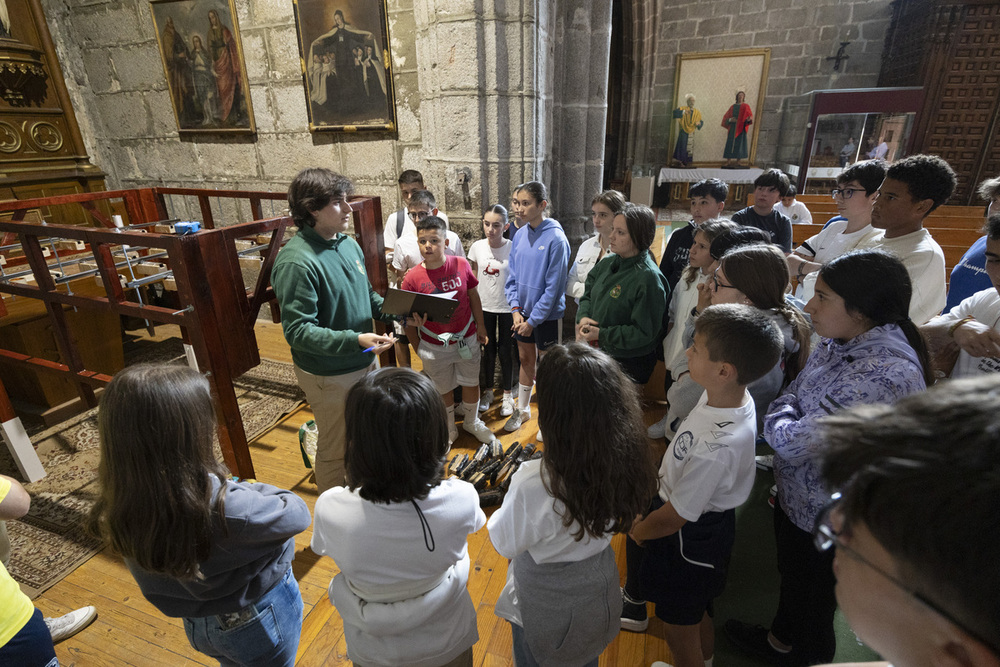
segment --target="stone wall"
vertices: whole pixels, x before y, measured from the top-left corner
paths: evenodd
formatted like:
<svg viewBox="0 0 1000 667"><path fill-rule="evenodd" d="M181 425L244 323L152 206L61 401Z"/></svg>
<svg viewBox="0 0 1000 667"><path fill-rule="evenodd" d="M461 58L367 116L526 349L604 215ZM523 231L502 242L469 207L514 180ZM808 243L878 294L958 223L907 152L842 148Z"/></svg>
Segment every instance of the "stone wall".
<svg viewBox="0 0 1000 667"><path fill-rule="evenodd" d="M679 0L646 0L635 14L633 28L639 53L645 54L636 73L638 100L634 100L635 140L632 153L635 164L666 164L670 155L669 138L677 54L765 47L772 49L766 95L762 108L753 110L759 130L756 164L768 167L776 162L782 140L787 144L781 151L798 155L801 114L785 114L795 98L812 90L876 87L885 36L890 16L890 0ZM836 55L841 41L851 41L846 52L850 57L837 73L827 57Z"/></svg>

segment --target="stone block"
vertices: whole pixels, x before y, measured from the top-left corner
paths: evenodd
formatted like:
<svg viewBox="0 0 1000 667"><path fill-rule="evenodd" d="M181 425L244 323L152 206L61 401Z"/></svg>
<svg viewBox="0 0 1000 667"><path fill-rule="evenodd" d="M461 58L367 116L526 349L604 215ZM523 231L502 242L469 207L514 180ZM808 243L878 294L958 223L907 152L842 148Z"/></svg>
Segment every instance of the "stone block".
<svg viewBox="0 0 1000 667"><path fill-rule="evenodd" d="M301 78L302 74L300 55L296 33L294 27L271 28L267 33L270 73L271 79Z"/></svg>
<svg viewBox="0 0 1000 667"><path fill-rule="evenodd" d="M150 42L142 44L110 48L108 54L113 65L121 90L146 90L150 89L165 90L167 85L161 55L155 43Z"/></svg>
<svg viewBox="0 0 1000 667"><path fill-rule="evenodd" d="M120 93L116 94L99 96L96 99L95 111L100 115L103 137L111 139L145 137L149 136L150 122L149 110L142 94L136 93Z"/></svg>
<svg viewBox="0 0 1000 667"><path fill-rule="evenodd" d="M747 33L715 35L707 39L707 50L723 50L749 48L753 46L754 34L747 31Z"/></svg>
<svg viewBox="0 0 1000 667"><path fill-rule="evenodd" d="M716 16L718 17L704 19L698 22L697 29L695 34L700 37L707 37L719 35L724 35L730 33L731 20L731 16Z"/></svg>
<svg viewBox="0 0 1000 667"><path fill-rule="evenodd" d="M293 11L292 4L286 0L253 0L252 4L254 25L289 24L293 23Z"/></svg>
<svg viewBox="0 0 1000 667"><path fill-rule="evenodd" d="M392 139L363 138L347 135L341 145L342 167L349 178L363 180L367 182L392 182L399 176L396 172L396 157Z"/></svg>
<svg viewBox="0 0 1000 667"><path fill-rule="evenodd" d="M116 79L108 49L100 48L91 50L82 50L82 62L91 91L98 94L119 91L120 87Z"/></svg>
<svg viewBox="0 0 1000 667"><path fill-rule="evenodd" d="M97 6L82 9L73 16L77 44L84 47L93 47L123 44L134 41L139 29L139 22L135 8L131 4L114 7Z"/></svg>
<svg viewBox="0 0 1000 667"><path fill-rule="evenodd" d="M789 29L809 25L811 24L811 10L804 8L798 8L774 9L768 4L769 10L767 14L767 19L766 24L768 29Z"/></svg>
<svg viewBox="0 0 1000 667"><path fill-rule="evenodd" d="M251 86L250 91L250 100L252 104L254 120L257 133L273 133L276 129L276 125L274 108L271 102L271 97L270 92L265 86Z"/></svg>
<svg viewBox="0 0 1000 667"><path fill-rule="evenodd" d="M145 179L154 181L158 181L164 177L165 173L165 163L160 154L158 141L148 141L135 142L130 145L131 152L134 158L140 179Z"/></svg>
<svg viewBox="0 0 1000 667"><path fill-rule="evenodd" d="M249 138L240 138L246 143L235 143L227 138L224 143L214 143L200 142L196 144L196 155L198 166L202 173L214 177L229 180L240 178L248 178L255 179L261 176L258 167L258 156L257 145Z"/></svg>
<svg viewBox="0 0 1000 667"><path fill-rule="evenodd" d="M474 96L464 95L440 97L432 102L425 101L421 109L422 121L429 110L434 124L434 134L428 139L425 135L425 143L434 146L434 153L446 155L451 159L466 160L475 160L479 157L480 137L480 126L477 101Z"/></svg>
<svg viewBox="0 0 1000 667"><path fill-rule="evenodd" d="M790 77L775 79L769 79L767 93L768 98L779 98L785 96L794 95L800 92L807 92L805 91L796 91L796 79Z"/></svg>
<svg viewBox="0 0 1000 667"><path fill-rule="evenodd" d="M801 44L778 44L770 46L772 60L779 59L789 59L801 57L804 53L804 46Z"/></svg>
<svg viewBox="0 0 1000 667"><path fill-rule="evenodd" d="M752 45L755 47L773 47L777 45L783 45L787 43L788 39L788 29L773 29L771 30L762 30L754 32Z"/></svg>
<svg viewBox="0 0 1000 667"><path fill-rule="evenodd" d="M178 126L171 102L169 93L166 89L158 91L149 91L144 94L149 108L151 121L150 132L152 137L163 137L176 135L178 131Z"/></svg>
<svg viewBox="0 0 1000 667"><path fill-rule="evenodd" d="M859 24L874 20L885 20L887 23L891 16L890 0L870 0L868 1L856 1L851 4L851 12L849 22L852 24Z"/></svg>
<svg viewBox="0 0 1000 667"><path fill-rule="evenodd" d="M389 15L389 23L390 47L393 67L397 71L415 70L416 66L417 55L415 34L416 28L413 12L397 12Z"/></svg>
<svg viewBox="0 0 1000 667"><path fill-rule="evenodd" d="M267 30L261 29L248 29L241 34L241 41L243 46L246 71L248 79L251 83L266 81L268 77L269 67L267 58L268 54L266 39Z"/></svg>
<svg viewBox="0 0 1000 667"><path fill-rule="evenodd" d="M435 43L433 58L434 71L437 82L436 88L443 91L476 90L479 86L477 56L480 52L477 34L477 25L474 20L440 23L432 28L433 39Z"/></svg>
<svg viewBox="0 0 1000 667"><path fill-rule="evenodd" d="M165 162L162 172L164 178L168 179L187 178L197 178L205 175L204 167L199 164L195 149L196 144L189 141L182 141L176 138L157 141L158 156Z"/></svg>
<svg viewBox="0 0 1000 667"><path fill-rule="evenodd" d="M765 0L743 0L740 4L739 14L744 15L751 15L765 12Z"/></svg>
<svg viewBox="0 0 1000 667"><path fill-rule="evenodd" d="M322 166L338 171L342 170L339 144L333 143L329 135L314 138L311 134L300 133L296 134L262 135L257 139L261 177L269 180L290 181L303 167Z"/></svg>
<svg viewBox="0 0 1000 667"><path fill-rule="evenodd" d="M306 95L303 86L290 82L286 84L276 85L270 89L271 112L273 117L274 130L278 132L308 132L308 115Z"/></svg>
<svg viewBox="0 0 1000 667"><path fill-rule="evenodd" d="M104 159L98 159L96 162L106 169L110 166L119 180L125 178L138 178L140 174L134 157L130 148L117 142L102 142L100 149L100 153L107 157Z"/></svg>

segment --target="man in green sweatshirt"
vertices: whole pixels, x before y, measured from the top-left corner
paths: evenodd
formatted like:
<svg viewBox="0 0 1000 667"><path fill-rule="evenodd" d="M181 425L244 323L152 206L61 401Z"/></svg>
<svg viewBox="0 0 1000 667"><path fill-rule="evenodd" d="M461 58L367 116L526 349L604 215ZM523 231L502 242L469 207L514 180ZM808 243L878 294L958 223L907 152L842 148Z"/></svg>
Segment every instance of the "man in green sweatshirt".
<svg viewBox="0 0 1000 667"><path fill-rule="evenodd" d="M344 234L353 219L347 197L354 192L352 183L345 177L323 168L309 168L299 173L289 187L288 200L291 215L299 231L282 249L276 260L271 279L280 307L284 335L290 346L297 379L309 402L319 431L315 464L316 481L320 493L345 482L344 456L345 440L344 408L347 392L354 383L370 370L376 356L394 343L393 337L373 333L373 318L381 318L382 297L375 292L367 277L362 250L354 239Z"/></svg>

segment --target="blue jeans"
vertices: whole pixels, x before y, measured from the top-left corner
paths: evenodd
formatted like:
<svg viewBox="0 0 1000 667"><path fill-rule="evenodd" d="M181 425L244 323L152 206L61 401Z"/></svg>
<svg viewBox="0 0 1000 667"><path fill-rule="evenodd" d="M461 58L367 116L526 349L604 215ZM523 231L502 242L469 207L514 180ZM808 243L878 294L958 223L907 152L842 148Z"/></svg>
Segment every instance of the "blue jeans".
<svg viewBox="0 0 1000 667"><path fill-rule="evenodd" d="M290 567L281 580L258 600L244 609L249 617L232 626L231 614L198 618L183 618L184 628L192 647L202 653L218 660L224 666L233 666L292 667L296 655L303 619L303 604L297 583Z"/></svg>
<svg viewBox="0 0 1000 667"><path fill-rule="evenodd" d="M59 663L55 653L51 635L43 619L41 611L35 608L32 616L22 629L4 645L0 649L0 665L16 665L26 667L58 667Z"/></svg>
<svg viewBox="0 0 1000 667"><path fill-rule="evenodd" d="M512 630L512 651L515 667L539 667L538 662L534 659L526 640L523 628L515 623L510 623ZM598 667L599 661L599 655L586 664L582 667Z"/></svg>

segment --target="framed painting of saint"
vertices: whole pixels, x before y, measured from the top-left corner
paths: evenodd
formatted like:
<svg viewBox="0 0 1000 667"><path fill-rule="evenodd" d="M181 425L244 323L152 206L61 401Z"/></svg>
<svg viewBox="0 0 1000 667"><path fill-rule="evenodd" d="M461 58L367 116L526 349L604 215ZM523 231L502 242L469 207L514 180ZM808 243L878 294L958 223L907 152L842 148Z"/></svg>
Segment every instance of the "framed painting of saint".
<svg viewBox="0 0 1000 667"><path fill-rule="evenodd" d="M180 133L227 133L250 134L256 132L242 46L233 0L151 0L151 9L172 106Z"/></svg>
<svg viewBox="0 0 1000 667"><path fill-rule="evenodd" d="M335 131L340 132L371 131L394 132L396 128L396 115L388 31L386 0L294 0L294 5L310 131Z"/></svg>
<svg viewBox="0 0 1000 667"><path fill-rule="evenodd" d="M741 168L754 165L761 107L765 97L770 56L770 48L678 54L673 103L671 110L671 164L676 167L708 167Z"/></svg>

